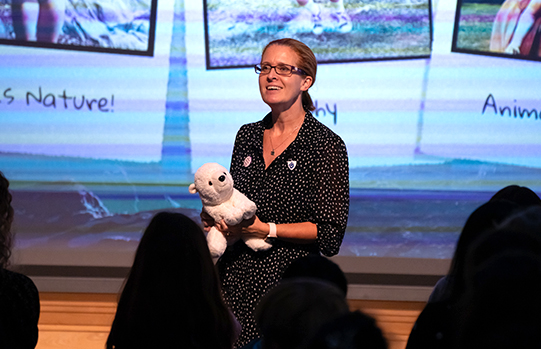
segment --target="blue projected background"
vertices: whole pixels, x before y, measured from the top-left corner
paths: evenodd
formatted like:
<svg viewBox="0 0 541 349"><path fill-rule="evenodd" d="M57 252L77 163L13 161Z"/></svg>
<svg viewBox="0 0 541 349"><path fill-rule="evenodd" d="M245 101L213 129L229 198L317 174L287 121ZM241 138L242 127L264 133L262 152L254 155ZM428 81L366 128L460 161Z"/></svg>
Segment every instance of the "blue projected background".
<svg viewBox="0 0 541 349"><path fill-rule="evenodd" d="M205 20L207 1L161 1L157 5L154 50L153 56L65 50L60 47L43 47L0 45L0 168L13 184L18 249L31 249L58 236L71 236L65 247L75 249L109 240L136 242L153 213L164 209L181 211L198 220L201 205L198 197L187 192L196 168L209 160L228 166L236 132L242 124L262 119L269 108L261 101L253 68L242 67L252 62L222 58L245 47L237 43L244 27L251 58L269 39L295 35L323 50L329 42L340 46L342 55L319 65L316 85L310 91L318 106L314 116L344 138L350 158L351 208L348 229L340 255L436 258L449 258L462 225L469 214L496 191L509 184L525 185L541 193L541 63L509 55L490 55L452 52L456 10L462 5L450 0L427 2L413 0L344 2L354 24L351 34L333 31L331 24L319 35L291 21L306 19L306 12L294 1L281 1L288 15L275 16L270 23L252 23L264 19L213 14ZM394 16L413 23L409 32L401 26L403 42L392 36L398 22L382 20ZM363 28L363 18L372 19L370 30ZM222 37L213 36L219 23ZM330 11L326 1L318 4ZM413 25L421 17L423 25Z"/></svg>

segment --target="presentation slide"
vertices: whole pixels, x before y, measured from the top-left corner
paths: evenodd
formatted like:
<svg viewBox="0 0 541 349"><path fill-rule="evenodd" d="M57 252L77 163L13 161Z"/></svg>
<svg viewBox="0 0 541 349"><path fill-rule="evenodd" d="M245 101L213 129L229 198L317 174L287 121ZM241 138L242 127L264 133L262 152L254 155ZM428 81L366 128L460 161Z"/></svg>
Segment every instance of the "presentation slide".
<svg viewBox="0 0 541 349"><path fill-rule="evenodd" d="M443 2L437 16L441 17L434 29L434 42L427 88L425 108L422 126L421 151L427 154L449 158L465 159L541 169L541 98L537 92L541 87L541 63L530 60L530 53L500 54L506 57L495 57L489 45L500 32L503 20L499 14L512 1L506 1L498 12L495 4L463 3L457 5L454 32L448 27L453 23L451 15L455 10L453 5L446 8ZM466 38L476 42L475 54L448 53L449 47L466 47ZM513 25L518 28L517 20Z"/></svg>
<svg viewBox="0 0 541 349"><path fill-rule="evenodd" d="M348 228L339 256L450 259L461 228L470 213L500 189L511 184L524 185L541 194L541 64L539 57L538 5L517 8L518 0L467 0L374 0L314 1L318 14L295 0L258 1L202 0L129 1L65 0L55 42L48 42L35 25L24 39L18 31L17 13L21 0L0 0L0 169L10 181L14 197L16 246L22 253L20 264L61 263L53 258L42 263L35 252L53 244L57 255L90 249L114 255L124 248L133 250L151 216L162 209L183 212L198 222L202 206L198 196L187 192L195 171L205 162L217 162L228 168L235 136L241 125L262 119L270 111L259 95L258 78L252 65L259 63L262 48L271 40L290 36L309 44L319 60L316 84L309 90L317 108L313 115L344 139L349 153L351 200ZM103 263L113 256L87 263Z"/></svg>
<svg viewBox="0 0 541 349"><path fill-rule="evenodd" d="M153 56L93 52L93 47L88 47L89 52L64 50L62 46L46 48L4 45L0 46L2 54L0 89L0 152L10 153L102 159L143 162L160 161L162 149L166 93L169 73L169 57L172 27L173 6L165 2L161 7L158 29ZM71 32L65 25L64 30ZM134 16L137 12L127 14ZM32 173L32 165L28 170Z"/></svg>

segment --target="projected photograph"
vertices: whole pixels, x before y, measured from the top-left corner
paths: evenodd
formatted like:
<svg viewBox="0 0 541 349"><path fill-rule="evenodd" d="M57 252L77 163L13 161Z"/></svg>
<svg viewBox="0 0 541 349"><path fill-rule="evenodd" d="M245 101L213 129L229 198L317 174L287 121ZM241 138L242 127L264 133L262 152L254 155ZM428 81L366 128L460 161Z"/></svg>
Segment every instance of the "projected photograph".
<svg viewBox="0 0 541 349"><path fill-rule="evenodd" d="M473 53L530 60L541 61L541 0L474 0L463 0L458 2L455 20L455 26L453 40L453 52Z"/></svg>
<svg viewBox="0 0 541 349"><path fill-rule="evenodd" d="M121 0L117 1L101 0L44 0L40 1L18 0L0 0L0 44L9 45L65 49L69 50L90 51L148 56L153 56L157 0Z"/></svg>
<svg viewBox="0 0 541 349"><path fill-rule="evenodd" d="M259 62L262 48L272 40L287 37L298 39L308 45L314 52L320 63L365 61L429 57L431 50L431 19L430 0L266 0L258 1L204 0L207 69L251 66Z"/></svg>

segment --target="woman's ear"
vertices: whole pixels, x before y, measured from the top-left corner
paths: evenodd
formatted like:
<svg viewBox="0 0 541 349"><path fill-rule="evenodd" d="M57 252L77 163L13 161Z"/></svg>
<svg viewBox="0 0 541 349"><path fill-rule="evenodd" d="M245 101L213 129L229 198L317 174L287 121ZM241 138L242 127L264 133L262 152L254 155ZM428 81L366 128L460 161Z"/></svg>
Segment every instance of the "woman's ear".
<svg viewBox="0 0 541 349"><path fill-rule="evenodd" d="M310 76L306 76L303 81L301 85L301 89L302 91L306 91L311 87L313 82L313 78Z"/></svg>

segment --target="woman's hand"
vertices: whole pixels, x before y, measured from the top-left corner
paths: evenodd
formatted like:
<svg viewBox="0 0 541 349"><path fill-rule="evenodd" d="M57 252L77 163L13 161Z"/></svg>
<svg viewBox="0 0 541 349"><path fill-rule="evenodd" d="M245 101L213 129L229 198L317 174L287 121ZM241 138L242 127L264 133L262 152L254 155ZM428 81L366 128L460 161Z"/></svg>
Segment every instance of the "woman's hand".
<svg viewBox="0 0 541 349"><path fill-rule="evenodd" d="M204 231L208 233L213 226L223 233L226 238L240 238L241 234L250 234L264 239L268 234L268 226L266 223L262 223L255 215L250 219L244 220L236 225L228 226L223 219L217 223L206 211L202 211L200 215Z"/></svg>
<svg viewBox="0 0 541 349"><path fill-rule="evenodd" d="M248 234L246 235L264 239L267 237L269 231L269 227L267 223L261 222L258 217L254 215L251 219L244 220L238 224L229 226L223 221L216 223L216 227L221 231L227 233L223 234L229 237L240 237L241 235Z"/></svg>
<svg viewBox="0 0 541 349"><path fill-rule="evenodd" d="M214 220L209 214L204 211L202 211L200 215L204 231L208 233L210 231L211 227L215 225L215 221Z"/></svg>

